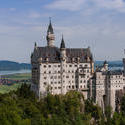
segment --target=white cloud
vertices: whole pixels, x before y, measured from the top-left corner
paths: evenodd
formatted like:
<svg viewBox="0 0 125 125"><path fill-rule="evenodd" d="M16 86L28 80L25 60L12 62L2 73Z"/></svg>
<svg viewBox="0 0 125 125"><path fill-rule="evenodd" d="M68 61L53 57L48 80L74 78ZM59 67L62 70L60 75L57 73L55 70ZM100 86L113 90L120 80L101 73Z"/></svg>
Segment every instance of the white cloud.
<svg viewBox="0 0 125 125"><path fill-rule="evenodd" d="M91 13L90 10L92 8L94 12L96 10L94 9L100 8L100 9L102 8L111 10L115 10L121 12L125 12L125 1L123 0L57 0L53 2L46 6L47 8L52 9L66 10L71 11L87 10L86 9L90 12L87 13ZM90 4L91 3L93 4ZM87 7L89 8L86 8Z"/></svg>
<svg viewBox="0 0 125 125"><path fill-rule="evenodd" d="M16 8L11 8L8 10L12 11L16 11Z"/></svg>
<svg viewBox="0 0 125 125"><path fill-rule="evenodd" d="M59 9L63 10L76 11L81 9L83 4L84 4L85 0L56 0L56 1L46 6L47 8L52 9Z"/></svg>
<svg viewBox="0 0 125 125"><path fill-rule="evenodd" d="M93 1L96 5L98 7L103 7L103 8L115 10L121 12L125 12L125 4L124 0L93 0Z"/></svg>
<svg viewBox="0 0 125 125"><path fill-rule="evenodd" d="M41 16L41 14L37 12L31 12L29 15L30 18L40 18Z"/></svg>

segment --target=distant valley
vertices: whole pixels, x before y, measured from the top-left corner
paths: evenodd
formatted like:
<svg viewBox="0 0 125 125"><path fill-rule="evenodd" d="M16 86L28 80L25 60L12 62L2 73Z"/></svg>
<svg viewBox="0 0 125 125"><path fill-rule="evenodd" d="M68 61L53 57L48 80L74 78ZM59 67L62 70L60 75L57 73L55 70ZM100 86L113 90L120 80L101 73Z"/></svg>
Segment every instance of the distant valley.
<svg viewBox="0 0 125 125"><path fill-rule="evenodd" d="M0 71L7 71L16 70L20 70L27 69L25 70L31 69L31 65L27 63L21 63L10 61L0 61Z"/></svg>
<svg viewBox="0 0 125 125"><path fill-rule="evenodd" d="M109 68L110 67L123 67L123 62L121 61L108 61ZM95 61L95 66L99 66L103 65L104 61Z"/></svg>

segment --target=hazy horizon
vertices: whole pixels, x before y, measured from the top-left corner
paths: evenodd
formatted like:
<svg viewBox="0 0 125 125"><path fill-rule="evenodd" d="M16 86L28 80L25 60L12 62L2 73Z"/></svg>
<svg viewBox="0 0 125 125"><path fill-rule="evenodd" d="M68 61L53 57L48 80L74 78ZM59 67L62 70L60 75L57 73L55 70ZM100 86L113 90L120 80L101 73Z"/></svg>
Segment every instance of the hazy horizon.
<svg viewBox="0 0 125 125"><path fill-rule="evenodd" d="M67 49L68 48L86 48L90 46L92 52L95 60L121 60L125 57L124 53L125 41L125 0L93 0L95 1L89 0L52 0L54 1L48 0L23 0L19 1L15 0L5 0L1 1L0 8L0 41L1 45L0 46L0 60L13 60L11 61L30 63L30 55L34 48L34 43L37 42L38 46L46 46L46 33L49 21L49 17L52 17L52 23L54 31L56 38L55 45L59 47L61 39L63 33Z"/></svg>
<svg viewBox="0 0 125 125"><path fill-rule="evenodd" d="M30 62L22 62L11 60L0 60L1 61L6 61L19 63L25 63L30 64ZM108 62L122 62L122 60L106 60ZM94 62L104 62L105 60L94 60Z"/></svg>

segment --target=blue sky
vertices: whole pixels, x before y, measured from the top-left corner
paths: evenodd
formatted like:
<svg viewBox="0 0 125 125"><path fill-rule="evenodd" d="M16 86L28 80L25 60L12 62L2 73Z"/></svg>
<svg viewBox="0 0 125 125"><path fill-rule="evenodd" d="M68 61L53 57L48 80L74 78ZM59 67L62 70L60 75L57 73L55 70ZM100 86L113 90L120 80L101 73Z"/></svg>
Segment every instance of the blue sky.
<svg viewBox="0 0 125 125"><path fill-rule="evenodd" d="M94 56L94 60L120 60L124 57L125 41L125 0L0 0L0 60L9 60L21 62L30 62L30 55L33 50L34 46L34 42L37 42L38 46L46 46L46 33L49 20L49 17L52 17L52 21L56 37L55 46L59 46L60 44L62 33L64 36L66 47L81 48L90 46Z"/></svg>

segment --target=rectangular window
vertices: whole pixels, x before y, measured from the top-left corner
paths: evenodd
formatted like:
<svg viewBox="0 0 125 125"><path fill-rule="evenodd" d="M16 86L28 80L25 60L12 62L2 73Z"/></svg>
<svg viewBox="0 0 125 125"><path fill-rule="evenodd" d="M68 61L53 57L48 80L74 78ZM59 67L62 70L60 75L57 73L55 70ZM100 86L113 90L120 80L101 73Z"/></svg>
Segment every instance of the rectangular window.
<svg viewBox="0 0 125 125"><path fill-rule="evenodd" d="M81 75L81 78L85 78L85 75Z"/></svg>
<svg viewBox="0 0 125 125"><path fill-rule="evenodd" d="M86 67L88 67L87 63L85 66Z"/></svg>
<svg viewBox="0 0 125 125"><path fill-rule="evenodd" d="M44 85L46 85L46 82L44 82Z"/></svg>
<svg viewBox="0 0 125 125"><path fill-rule="evenodd" d="M66 78L69 78L69 76L66 76Z"/></svg>

